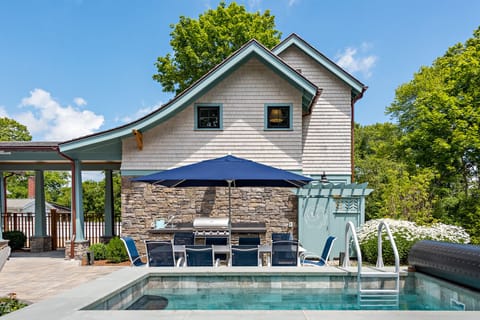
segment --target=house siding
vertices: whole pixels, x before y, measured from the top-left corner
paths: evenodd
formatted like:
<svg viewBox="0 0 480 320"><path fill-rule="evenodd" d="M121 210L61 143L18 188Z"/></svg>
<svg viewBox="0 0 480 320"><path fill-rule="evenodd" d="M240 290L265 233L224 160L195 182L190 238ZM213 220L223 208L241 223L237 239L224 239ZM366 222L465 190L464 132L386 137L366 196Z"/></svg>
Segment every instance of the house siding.
<svg viewBox="0 0 480 320"><path fill-rule="evenodd" d="M304 174L318 175L325 172L329 175L351 175L351 88L302 51L293 45L281 53L280 57L297 70L301 70L302 74L319 87L323 91L312 108L311 114L303 117L303 134L302 145L303 149L302 162L302 169Z"/></svg>
<svg viewBox="0 0 480 320"><path fill-rule="evenodd" d="M193 163L199 161L231 154L288 170L302 170L302 124L301 107L302 93L253 56L245 63L198 99L173 117L143 134L143 150L139 151L133 136L123 141L123 153L122 170L162 170ZM266 103L287 103L293 105L293 130L279 131L264 130L264 107ZM223 130L194 130L194 103L204 103L221 104L223 112Z"/></svg>

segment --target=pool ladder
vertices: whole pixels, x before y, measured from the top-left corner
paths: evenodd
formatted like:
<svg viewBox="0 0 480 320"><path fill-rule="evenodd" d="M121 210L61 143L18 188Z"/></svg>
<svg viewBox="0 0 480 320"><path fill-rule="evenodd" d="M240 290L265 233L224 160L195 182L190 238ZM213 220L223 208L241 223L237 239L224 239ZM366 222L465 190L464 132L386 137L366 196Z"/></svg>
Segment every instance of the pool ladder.
<svg viewBox="0 0 480 320"><path fill-rule="evenodd" d="M372 268L368 271L362 269L362 257L358 240L353 223L349 221L346 226L345 235L345 257L343 263L343 267L349 266L349 246L350 242L348 238L349 231L351 231L357 257L357 299L359 307L363 309L374 308L398 308L399 304L399 257L396 245L388 226L384 221L380 222L377 235L378 239L378 251L376 268ZM384 227L390 241L395 259L395 268L393 272L385 270L382 255L382 238L381 234Z"/></svg>

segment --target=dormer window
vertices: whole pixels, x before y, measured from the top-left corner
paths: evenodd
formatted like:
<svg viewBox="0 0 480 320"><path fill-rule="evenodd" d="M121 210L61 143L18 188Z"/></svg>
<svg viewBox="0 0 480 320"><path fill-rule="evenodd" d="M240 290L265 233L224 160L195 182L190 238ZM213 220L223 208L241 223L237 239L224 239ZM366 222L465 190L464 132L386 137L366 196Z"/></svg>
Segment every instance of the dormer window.
<svg viewBox="0 0 480 320"><path fill-rule="evenodd" d="M220 104L195 104L195 129L204 130L220 130L223 128L222 117L222 109Z"/></svg>
<svg viewBox="0 0 480 320"><path fill-rule="evenodd" d="M292 105L288 104L269 104L265 106L265 130L292 130Z"/></svg>

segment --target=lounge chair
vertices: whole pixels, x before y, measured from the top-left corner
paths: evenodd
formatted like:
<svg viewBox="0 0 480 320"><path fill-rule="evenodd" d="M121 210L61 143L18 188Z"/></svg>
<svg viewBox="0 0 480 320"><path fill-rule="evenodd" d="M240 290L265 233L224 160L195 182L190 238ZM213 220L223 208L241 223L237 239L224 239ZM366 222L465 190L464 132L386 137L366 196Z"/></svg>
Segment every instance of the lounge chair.
<svg viewBox="0 0 480 320"><path fill-rule="evenodd" d="M9 258L11 252L11 248L8 246L3 247L5 248L0 249L0 271L1 271L6 262ZM0 231L1 233L1 229Z"/></svg>
<svg viewBox="0 0 480 320"><path fill-rule="evenodd" d="M333 247L333 244L336 239L337 238L333 236L329 236L326 241L322 252L321 256L308 252L306 252L302 253L301 258L301 264L304 265L319 266L323 266L328 265L328 261L330 253Z"/></svg>
<svg viewBox="0 0 480 320"><path fill-rule="evenodd" d="M261 266L262 264L259 258L259 254L258 245L235 245L231 246L231 250L230 261L229 266Z"/></svg>
<svg viewBox="0 0 480 320"><path fill-rule="evenodd" d="M126 248L131 264L131 266L137 266L137 267L147 265L140 259L144 256L140 256L136 247L134 240L130 237L121 237L120 239L122 240Z"/></svg>
<svg viewBox="0 0 480 320"><path fill-rule="evenodd" d="M275 241L272 243L271 262L271 266L297 266L299 261L298 251L299 247L297 240L283 240L279 241Z"/></svg>
<svg viewBox="0 0 480 320"><path fill-rule="evenodd" d="M149 240L145 241L147 256L147 266L152 267L170 267L179 266L183 263L183 258L176 260L175 257L172 241L164 241Z"/></svg>
<svg viewBox="0 0 480 320"><path fill-rule="evenodd" d="M239 240L239 245L256 245L256 246L260 245L260 238L258 237L240 237Z"/></svg>
<svg viewBox="0 0 480 320"><path fill-rule="evenodd" d="M219 266L219 259L216 260L214 257L214 253L212 245L193 245L191 246L185 246L186 264L188 266Z"/></svg>

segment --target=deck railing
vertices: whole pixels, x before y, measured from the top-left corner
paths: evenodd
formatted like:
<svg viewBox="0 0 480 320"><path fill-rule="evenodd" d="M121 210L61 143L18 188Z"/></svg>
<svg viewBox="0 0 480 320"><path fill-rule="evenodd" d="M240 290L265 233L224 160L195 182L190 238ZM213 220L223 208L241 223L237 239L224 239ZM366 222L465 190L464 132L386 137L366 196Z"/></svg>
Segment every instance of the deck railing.
<svg viewBox="0 0 480 320"><path fill-rule="evenodd" d="M55 239L56 235L56 243L52 244L58 248L64 248L66 241L70 240L71 234L71 218L70 213L55 213L52 221L52 215L50 212L46 214L46 235ZM2 214L3 231L20 231L24 233L27 238L25 246L26 248L30 248L30 237L34 236L35 224L35 213L8 213L6 214ZM84 224L84 238L90 240L90 244L99 243L101 238L104 234L104 220L96 218L98 219L85 219ZM116 217L114 225L115 235L120 235L121 231L121 220Z"/></svg>

